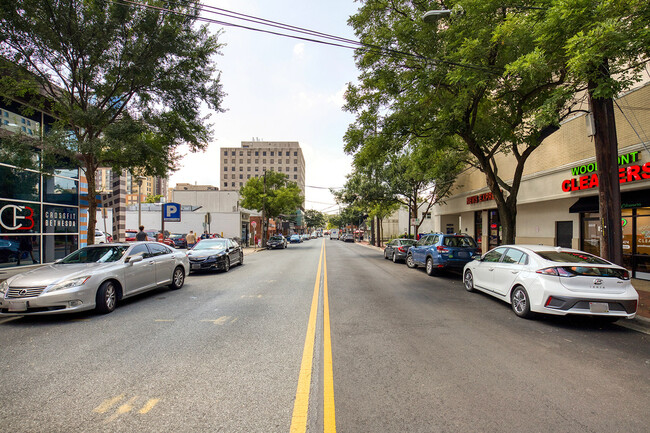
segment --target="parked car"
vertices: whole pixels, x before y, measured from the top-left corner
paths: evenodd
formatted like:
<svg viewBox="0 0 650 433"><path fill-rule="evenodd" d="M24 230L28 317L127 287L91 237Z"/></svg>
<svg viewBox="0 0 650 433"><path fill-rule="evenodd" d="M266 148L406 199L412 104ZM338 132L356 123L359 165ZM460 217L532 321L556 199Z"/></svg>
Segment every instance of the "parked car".
<svg viewBox="0 0 650 433"><path fill-rule="evenodd" d="M347 234L343 234L340 239L341 240L345 242L354 242L354 235L350 233L345 233Z"/></svg>
<svg viewBox="0 0 650 433"><path fill-rule="evenodd" d="M95 231L94 242L96 244L107 243L109 242L107 237L105 233L100 230L96 229Z"/></svg>
<svg viewBox="0 0 650 433"><path fill-rule="evenodd" d="M416 244L416 241L412 239L402 238L391 240L386 246L384 250L384 259L391 259L395 263L405 260L410 247Z"/></svg>
<svg viewBox="0 0 650 433"><path fill-rule="evenodd" d="M182 249L186 249L187 247L186 234L174 233L169 235L169 239L174 243L174 247L177 248Z"/></svg>
<svg viewBox="0 0 650 433"><path fill-rule="evenodd" d="M211 270L222 270L226 272L230 269L231 265L238 264L243 264L244 256L242 248L235 240L227 238L216 238L212 239L204 239L196 244L189 250L187 254L190 264L190 271Z"/></svg>
<svg viewBox="0 0 650 433"><path fill-rule="evenodd" d="M0 284L0 315L33 315L67 313L93 309L100 313L110 313L122 299L168 284L173 289L180 289L183 285L190 268L187 256L157 242L135 242L91 245L78 250L52 264L12 276Z"/></svg>
<svg viewBox="0 0 650 433"><path fill-rule="evenodd" d="M289 237L289 242L292 243L302 243L303 241L301 236L297 234L294 234Z"/></svg>
<svg viewBox="0 0 650 433"><path fill-rule="evenodd" d="M418 266L425 266L427 274L431 276L440 270L447 269L453 269L461 271L466 263L472 260L474 255L478 253L479 249L473 238L466 235L434 233L422 235L418 242L407 251L406 263L409 268L414 268Z"/></svg>
<svg viewBox="0 0 650 433"><path fill-rule="evenodd" d="M274 235L269 238L266 245L268 249L288 248L287 247L287 242L286 238L282 235Z"/></svg>
<svg viewBox="0 0 650 433"><path fill-rule="evenodd" d="M138 232L138 230L134 230L128 229L125 232L125 241L128 242L135 242L136 240L136 236ZM146 231L145 229L145 233L147 233L147 237L146 241L154 242L156 241L155 232L156 231ZM151 236L150 233L154 233L154 236Z"/></svg>
<svg viewBox="0 0 650 433"><path fill-rule="evenodd" d="M639 298L638 294L631 284L629 272L624 268L601 258L579 250L539 245L503 245L490 251L483 256L465 265L463 277L466 290L470 291L479 290L509 303L517 316L527 318L539 313L558 315L574 314L579 315L590 315L615 321L622 317L630 319L635 317Z"/></svg>
<svg viewBox="0 0 650 433"><path fill-rule="evenodd" d="M302 235L301 236L301 237L303 241L310 240L310 235L308 234L304 234Z"/></svg>

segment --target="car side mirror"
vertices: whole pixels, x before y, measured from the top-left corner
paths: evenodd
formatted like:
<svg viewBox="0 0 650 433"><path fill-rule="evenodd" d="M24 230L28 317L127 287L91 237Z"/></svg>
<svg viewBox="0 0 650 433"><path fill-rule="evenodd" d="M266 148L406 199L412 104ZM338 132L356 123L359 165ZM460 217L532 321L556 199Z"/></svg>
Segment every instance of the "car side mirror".
<svg viewBox="0 0 650 433"><path fill-rule="evenodd" d="M472 257L473 261L474 260L482 261L482 256L479 254L474 254Z"/></svg>
<svg viewBox="0 0 650 433"><path fill-rule="evenodd" d="M61 258L56 260L55 259L54 264L56 264L61 263L63 259Z"/></svg>
<svg viewBox="0 0 650 433"><path fill-rule="evenodd" d="M131 264L139 262L143 260L143 257L141 256L130 256L126 258L126 262Z"/></svg>

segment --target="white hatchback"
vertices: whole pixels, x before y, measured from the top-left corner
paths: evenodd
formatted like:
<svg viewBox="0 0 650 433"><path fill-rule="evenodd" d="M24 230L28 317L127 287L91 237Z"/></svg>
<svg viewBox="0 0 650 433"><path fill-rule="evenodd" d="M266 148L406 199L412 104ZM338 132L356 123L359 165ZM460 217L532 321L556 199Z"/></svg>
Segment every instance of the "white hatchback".
<svg viewBox="0 0 650 433"><path fill-rule="evenodd" d="M515 314L520 317L528 318L537 313L560 315L572 314L597 316L612 321L622 318L633 319L636 314L639 296L630 281L630 274L626 269L601 258L579 250L539 245L503 245L490 251L480 258L466 264L463 272L464 286L469 291L479 290L510 303Z"/></svg>

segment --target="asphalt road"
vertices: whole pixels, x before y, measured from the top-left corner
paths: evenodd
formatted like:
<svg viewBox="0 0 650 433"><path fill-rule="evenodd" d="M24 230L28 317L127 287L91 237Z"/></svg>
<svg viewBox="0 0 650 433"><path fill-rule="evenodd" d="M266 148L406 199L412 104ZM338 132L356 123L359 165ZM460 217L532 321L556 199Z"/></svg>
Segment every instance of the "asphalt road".
<svg viewBox="0 0 650 433"><path fill-rule="evenodd" d="M284 249L247 254L244 264L224 273L192 275L181 290L160 289L125 302L109 315L88 314L0 320L0 432L277 432L300 431L301 419L308 432L327 431L335 423L338 432L592 432L615 431L646 432L650 423L650 336L615 325L602 325L586 319L544 318L530 321L517 318L507 305L484 295L465 292L459 276L428 277L421 269L411 270L383 259L380 252L360 245L327 240L313 240ZM324 242L326 263L319 262ZM307 388L307 396L296 391Z"/></svg>

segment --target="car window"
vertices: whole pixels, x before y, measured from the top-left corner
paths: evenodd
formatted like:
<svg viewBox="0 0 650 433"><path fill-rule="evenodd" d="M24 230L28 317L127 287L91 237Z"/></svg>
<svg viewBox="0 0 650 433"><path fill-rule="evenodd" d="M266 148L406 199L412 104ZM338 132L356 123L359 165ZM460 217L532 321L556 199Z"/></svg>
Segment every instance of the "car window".
<svg viewBox="0 0 650 433"><path fill-rule="evenodd" d="M503 255L506 250L506 248L496 248L485 255L483 259L484 262L499 262L499 261Z"/></svg>
<svg viewBox="0 0 650 433"><path fill-rule="evenodd" d="M437 236L430 236L429 239L429 243L428 241L427 245L434 245L438 243L439 237L439 236L435 235Z"/></svg>
<svg viewBox="0 0 650 433"><path fill-rule="evenodd" d="M233 248L237 248L239 245L235 240L231 240L231 243ZM280 237L281 240L283 240L283 237Z"/></svg>
<svg viewBox="0 0 650 433"><path fill-rule="evenodd" d="M581 263L600 264L611 264L605 260L587 253L574 251L538 251L537 254L541 257L547 260L557 262Z"/></svg>
<svg viewBox="0 0 650 433"><path fill-rule="evenodd" d="M425 243L429 240L430 236L424 236L419 239L416 245L419 246L423 246L427 244Z"/></svg>
<svg viewBox="0 0 650 433"><path fill-rule="evenodd" d="M149 244L148 246L151 252L152 257L153 256L158 256L168 254L171 252L168 248L161 244Z"/></svg>
<svg viewBox="0 0 650 433"><path fill-rule="evenodd" d="M399 241L401 245L410 246L417 244L415 240L407 239L406 239L404 240Z"/></svg>
<svg viewBox="0 0 650 433"><path fill-rule="evenodd" d="M466 236L446 236L443 241L443 245L453 247L468 247L475 248L476 244L473 238Z"/></svg>
<svg viewBox="0 0 650 433"><path fill-rule="evenodd" d="M519 250L511 248L509 248L503 256L502 262L505 263L513 264L522 263L521 261L525 253Z"/></svg>
<svg viewBox="0 0 650 433"><path fill-rule="evenodd" d="M151 255L148 248L146 244L140 244L135 246L134 247L130 252L130 256L141 256L146 259L147 258L151 257Z"/></svg>

